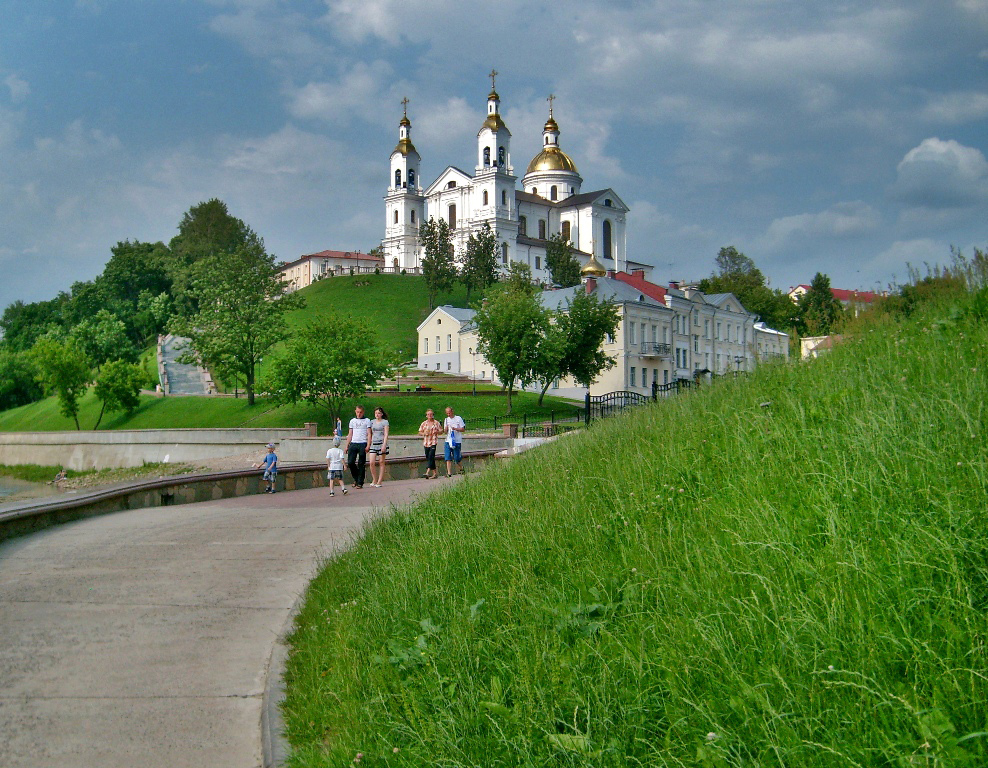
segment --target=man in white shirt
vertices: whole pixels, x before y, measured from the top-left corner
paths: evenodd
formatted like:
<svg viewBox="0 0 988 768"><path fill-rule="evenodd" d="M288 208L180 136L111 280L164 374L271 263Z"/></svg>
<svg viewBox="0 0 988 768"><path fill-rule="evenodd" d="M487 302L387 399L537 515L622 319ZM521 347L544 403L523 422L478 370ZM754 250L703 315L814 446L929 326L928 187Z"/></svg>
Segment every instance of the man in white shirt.
<svg viewBox="0 0 988 768"><path fill-rule="evenodd" d="M453 460L457 464L460 474L463 474L462 459L462 441L465 424L462 418L455 415L452 407L445 407L446 417L443 423L443 430L446 437L444 443L444 449L447 471L447 478L453 475L452 468Z"/></svg>
<svg viewBox="0 0 988 768"><path fill-rule="evenodd" d="M354 481L354 487L358 489L363 488L367 456L368 438L371 425L371 419L365 417L364 407L358 405L355 409L355 417L349 421L349 430L347 438L347 464Z"/></svg>

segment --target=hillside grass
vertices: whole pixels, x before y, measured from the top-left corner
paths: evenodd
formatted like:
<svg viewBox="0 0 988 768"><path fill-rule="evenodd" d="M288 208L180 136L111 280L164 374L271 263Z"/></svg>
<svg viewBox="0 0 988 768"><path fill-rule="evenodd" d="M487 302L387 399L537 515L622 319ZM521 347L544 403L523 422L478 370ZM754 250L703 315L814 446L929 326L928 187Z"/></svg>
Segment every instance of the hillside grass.
<svg viewBox="0 0 988 768"><path fill-rule="evenodd" d="M501 464L368 525L354 546L328 562L311 585L291 638L284 713L293 750L290 766L765 766L983 766L988 764L988 538L985 394L988 390L988 298L983 295L980 316L969 314L970 299L907 322L881 319L818 361L764 366L753 374L634 411Z"/></svg>
<svg viewBox="0 0 988 768"><path fill-rule="evenodd" d="M417 326L430 314L424 276L362 274L354 276L338 276L321 280L299 291L306 301L306 307L289 313L285 317L286 325L293 330L301 327L326 314L343 314L363 318L385 347L397 354L400 349L403 362L417 357ZM437 305L450 304L461 307L467 307L465 288L458 282L451 292L437 296ZM472 301L480 298L476 291L471 297Z"/></svg>
<svg viewBox="0 0 988 768"><path fill-rule="evenodd" d="M129 417L121 412L104 415L100 430L133 429L255 427L300 427L306 422L317 422L319 434L331 434L333 425L327 410L302 403L277 407L265 397L258 397L253 407L248 406L245 398L188 396L141 396L139 407ZM466 420L469 430L471 419L487 419L505 414L505 398L500 395L455 395L437 391L415 396L390 396L384 393L371 393L348 402L343 408L343 422L347 423L357 403L363 404L370 414L378 404L387 411L393 434L416 434L426 410L432 407L440 417L448 404ZM50 397L38 402L0 412L0 431L71 431L76 428L73 420L62 415L55 397ZM524 414L541 414L553 408L572 410L572 405L557 398L547 397L542 408L538 407L538 396L529 392L513 395L512 419L521 419ZM80 427L91 430L97 419L101 404L90 390L80 401Z"/></svg>

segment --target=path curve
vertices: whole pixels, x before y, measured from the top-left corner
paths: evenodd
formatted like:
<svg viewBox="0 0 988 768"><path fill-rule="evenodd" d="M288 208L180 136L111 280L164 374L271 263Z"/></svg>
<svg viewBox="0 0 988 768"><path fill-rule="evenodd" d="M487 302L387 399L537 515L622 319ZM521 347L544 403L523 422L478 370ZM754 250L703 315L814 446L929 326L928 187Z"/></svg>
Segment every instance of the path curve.
<svg viewBox="0 0 988 768"><path fill-rule="evenodd" d="M329 497L325 488L117 513L61 526L0 544L0 764L6 768L180 767L241 768L262 765L261 722L269 660L291 611L322 559L349 542L364 520L392 504L403 505L447 482L415 479Z"/></svg>

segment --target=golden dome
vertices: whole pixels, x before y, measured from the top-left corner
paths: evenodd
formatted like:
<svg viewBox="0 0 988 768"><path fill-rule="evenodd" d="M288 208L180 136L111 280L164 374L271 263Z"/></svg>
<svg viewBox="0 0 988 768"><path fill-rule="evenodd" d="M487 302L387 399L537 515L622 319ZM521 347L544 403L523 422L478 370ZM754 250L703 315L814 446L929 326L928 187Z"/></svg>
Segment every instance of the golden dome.
<svg viewBox="0 0 988 768"><path fill-rule="evenodd" d="M407 156L412 153L417 154L417 151L409 138L401 138L399 141L393 153L396 152L402 154L403 156Z"/></svg>
<svg viewBox="0 0 988 768"><path fill-rule="evenodd" d="M575 164L571 158L564 152L556 146L546 146L539 154L535 156L528 166L527 173L531 173L539 171L567 171L575 173L579 173Z"/></svg>
<svg viewBox="0 0 988 768"><path fill-rule="evenodd" d="M592 254L589 260L580 272L581 277L604 277L607 272L606 268L598 261L596 259Z"/></svg>
<svg viewBox="0 0 988 768"><path fill-rule="evenodd" d="M481 131L484 128L488 128L495 132L503 130L510 134L505 123L503 121L499 113L495 112L496 113L489 114L482 126Z"/></svg>
<svg viewBox="0 0 988 768"><path fill-rule="evenodd" d="M400 127L401 126L408 127L412 126L410 121L405 114L399 122Z"/></svg>
<svg viewBox="0 0 988 768"><path fill-rule="evenodd" d="M558 125L555 121L551 114L544 126L544 131L549 132L558 132L559 130Z"/></svg>

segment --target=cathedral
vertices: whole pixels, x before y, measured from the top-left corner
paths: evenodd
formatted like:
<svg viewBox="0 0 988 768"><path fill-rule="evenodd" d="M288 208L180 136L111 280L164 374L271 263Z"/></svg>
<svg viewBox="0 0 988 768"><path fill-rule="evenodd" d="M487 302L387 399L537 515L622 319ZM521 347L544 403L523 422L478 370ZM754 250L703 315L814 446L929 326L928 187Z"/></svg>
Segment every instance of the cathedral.
<svg viewBox="0 0 988 768"><path fill-rule="evenodd" d="M529 164L519 183L511 159L511 133L500 114L500 100L492 71L492 87L487 99L486 115L478 132L476 163L472 173L450 164L428 187L421 184L421 158L411 141L411 123L407 115L407 99L403 101L405 109L399 124L399 140L390 158L389 186L385 196L386 226L382 246L387 266L395 270L418 271L423 253L418 240L418 224L431 218L448 221L456 255L465 252L469 236L489 224L501 247L500 262L505 267L512 262L528 263L534 279L547 284L552 280L545 262L547 238L559 233L574 246L576 258L583 264L593 256L610 272L642 270L647 278L652 266L629 260L626 251L626 220L629 209L612 189L583 192L583 180L572 158L559 147L560 129L552 114L552 95L549 99L549 115L543 129L541 148Z"/></svg>

